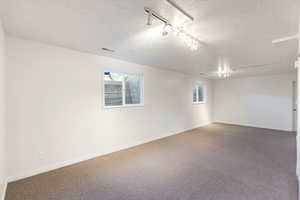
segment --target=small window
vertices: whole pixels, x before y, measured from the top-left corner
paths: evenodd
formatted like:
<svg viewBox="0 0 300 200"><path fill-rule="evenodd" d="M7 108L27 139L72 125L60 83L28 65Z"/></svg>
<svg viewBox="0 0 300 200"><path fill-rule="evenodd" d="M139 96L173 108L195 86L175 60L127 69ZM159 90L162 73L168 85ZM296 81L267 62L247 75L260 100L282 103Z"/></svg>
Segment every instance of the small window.
<svg viewBox="0 0 300 200"><path fill-rule="evenodd" d="M193 88L193 103L205 103L205 100L206 96L205 98L206 93L205 88L203 85L195 85Z"/></svg>
<svg viewBox="0 0 300 200"><path fill-rule="evenodd" d="M107 107L133 106L137 106L142 105L143 101L142 93L143 89L143 78L141 75L121 73L110 72L106 71L105 73L104 71L104 106Z"/></svg>

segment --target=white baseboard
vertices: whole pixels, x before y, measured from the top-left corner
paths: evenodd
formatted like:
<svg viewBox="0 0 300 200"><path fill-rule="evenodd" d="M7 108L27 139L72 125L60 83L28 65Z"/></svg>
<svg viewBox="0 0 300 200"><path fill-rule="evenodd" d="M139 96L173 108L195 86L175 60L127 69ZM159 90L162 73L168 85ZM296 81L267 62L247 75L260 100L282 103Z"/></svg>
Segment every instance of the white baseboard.
<svg viewBox="0 0 300 200"><path fill-rule="evenodd" d="M130 148L143 144L151 142L157 140L174 135L191 130L197 128L211 124L213 122L209 122L197 126L185 129L180 131L169 133L159 137L148 140L150 139L148 139L141 141L112 150L114 151L104 152L98 152L83 156L79 158L69 160L59 163L53 164L48 166L33 170L11 176L8 178L8 182L11 182L19 180L33 176L50 171L64 167L74 164L91 159L97 157L106 155L111 153Z"/></svg>
<svg viewBox="0 0 300 200"><path fill-rule="evenodd" d="M228 122L226 121L215 121L212 123L218 123L232 125L242 126L249 127L259 128L266 129L275 130L280 131L293 132L292 130L288 129L281 129L269 127L263 126L259 126L251 124L243 123Z"/></svg>
<svg viewBox="0 0 300 200"><path fill-rule="evenodd" d="M5 200L5 196L8 182L6 180L2 185L3 189L2 187L2 194L0 194L0 200Z"/></svg>
<svg viewBox="0 0 300 200"><path fill-rule="evenodd" d="M300 180L298 175L297 175L298 189L298 200L300 200L300 189L299 191L300 185Z"/></svg>

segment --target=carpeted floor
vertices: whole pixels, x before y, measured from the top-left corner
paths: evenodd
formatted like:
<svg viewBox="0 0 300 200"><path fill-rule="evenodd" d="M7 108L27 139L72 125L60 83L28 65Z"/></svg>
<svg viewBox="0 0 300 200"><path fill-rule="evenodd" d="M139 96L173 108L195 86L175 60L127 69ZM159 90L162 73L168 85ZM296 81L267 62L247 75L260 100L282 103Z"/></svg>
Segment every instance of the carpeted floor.
<svg viewBox="0 0 300 200"><path fill-rule="evenodd" d="M218 124L214 124L139 146L104 156L12 183L8 185L6 200L135 200L297 200L297 185L295 173L296 163L296 139L293 133L246 127Z"/></svg>

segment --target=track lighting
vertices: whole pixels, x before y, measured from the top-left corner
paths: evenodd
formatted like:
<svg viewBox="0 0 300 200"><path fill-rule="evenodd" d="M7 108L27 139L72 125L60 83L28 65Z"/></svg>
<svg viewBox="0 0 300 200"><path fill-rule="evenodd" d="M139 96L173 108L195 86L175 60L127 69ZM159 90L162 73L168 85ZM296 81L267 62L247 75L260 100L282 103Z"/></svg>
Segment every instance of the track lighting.
<svg viewBox="0 0 300 200"><path fill-rule="evenodd" d="M190 34L186 32L183 28L184 27L176 27L174 26L166 19L151 9L146 7L144 10L148 14L147 25L152 25L152 21L153 17L163 22L164 24L164 26L162 30L162 36L166 36L171 32L172 32L177 36L193 51L194 51L198 50L200 42L199 40Z"/></svg>
<svg viewBox="0 0 300 200"><path fill-rule="evenodd" d="M152 25L152 11L150 10L148 14L147 25L150 26Z"/></svg>
<svg viewBox="0 0 300 200"><path fill-rule="evenodd" d="M232 72L232 69L227 65L222 66L224 67L220 66L218 67L218 71L217 73L219 78L226 78L230 76Z"/></svg>
<svg viewBox="0 0 300 200"><path fill-rule="evenodd" d="M162 35L165 36L169 34L172 30L172 26L169 24L165 23L165 26L164 24Z"/></svg>
<svg viewBox="0 0 300 200"><path fill-rule="evenodd" d="M183 42L193 51L198 50L199 45L199 41L195 38L189 34L184 31L183 28L180 28L175 31L175 34L180 37Z"/></svg>
<svg viewBox="0 0 300 200"><path fill-rule="evenodd" d="M101 49L104 51L111 52L116 52L114 50L107 48L106 49L105 47Z"/></svg>
<svg viewBox="0 0 300 200"><path fill-rule="evenodd" d="M182 8L172 0L166 0L167 3L176 9L181 13L192 21L194 20L194 18Z"/></svg>
<svg viewBox="0 0 300 200"><path fill-rule="evenodd" d="M180 36L181 32L183 31L182 27L175 27L173 28L173 32L176 36Z"/></svg>

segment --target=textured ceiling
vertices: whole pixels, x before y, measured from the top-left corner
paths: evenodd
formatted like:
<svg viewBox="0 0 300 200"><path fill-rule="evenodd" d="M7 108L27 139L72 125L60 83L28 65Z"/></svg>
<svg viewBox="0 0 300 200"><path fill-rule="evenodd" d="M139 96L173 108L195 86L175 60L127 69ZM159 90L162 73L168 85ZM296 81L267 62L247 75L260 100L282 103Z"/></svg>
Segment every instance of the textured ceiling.
<svg viewBox="0 0 300 200"><path fill-rule="evenodd" d="M196 19L192 22L186 21L186 18L163 0L32 0L0 0L0 10L5 29L10 34L24 38L61 46L86 52L118 58L133 62L195 75L216 71L219 60L224 59L229 62L230 66L235 69L237 76L246 75L285 73L294 71L293 64L297 56L298 40L292 40L274 45L270 42L274 39L297 34L298 26L299 4L298 0L177 0L175 1ZM205 44L200 46L199 50L194 52L190 51L179 38L172 34L165 37L161 36L162 23L155 21L151 27L145 25L147 16L144 12L144 6L152 8L175 24L184 24L185 29L202 40ZM108 53L101 51L102 47L114 49L115 53Z"/></svg>

